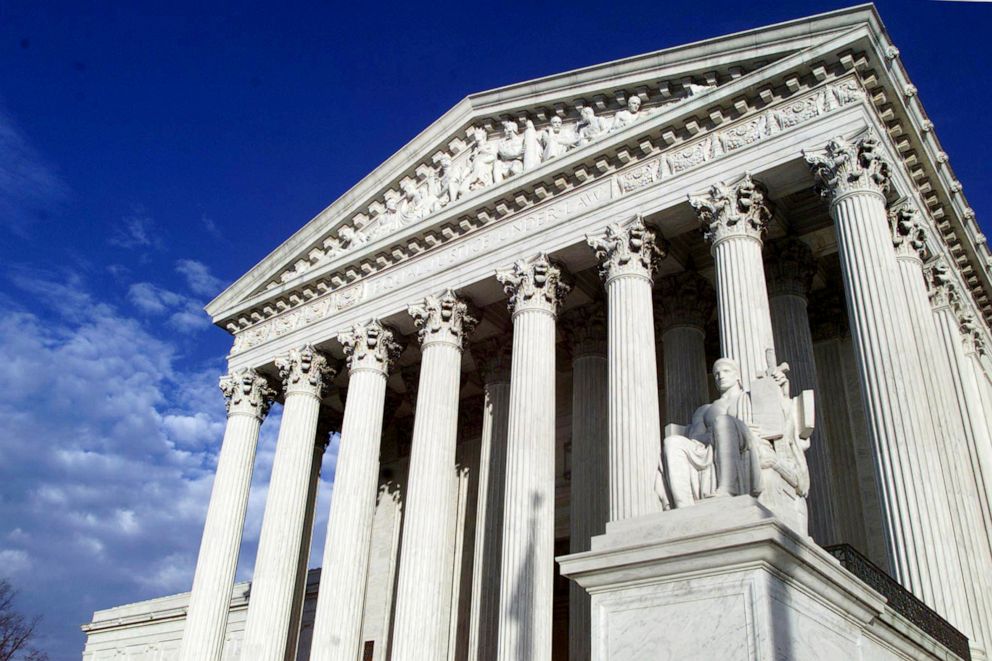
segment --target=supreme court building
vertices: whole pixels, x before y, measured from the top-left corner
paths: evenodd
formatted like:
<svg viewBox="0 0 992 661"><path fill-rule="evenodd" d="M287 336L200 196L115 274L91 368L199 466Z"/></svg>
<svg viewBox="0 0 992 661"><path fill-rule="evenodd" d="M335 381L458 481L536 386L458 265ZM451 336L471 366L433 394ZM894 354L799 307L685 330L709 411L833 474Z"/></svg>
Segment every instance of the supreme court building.
<svg viewBox="0 0 992 661"><path fill-rule="evenodd" d="M191 592L99 611L88 625L85 659L314 660L897 659L992 659L992 317L990 251L930 119L874 7L866 5L552 76L466 97L209 303L207 312L234 337L222 388L229 412ZM251 584L234 584L259 429L273 400L284 405ZM333 431L341 434L322 569L307 571L320 459Z"/></svg>

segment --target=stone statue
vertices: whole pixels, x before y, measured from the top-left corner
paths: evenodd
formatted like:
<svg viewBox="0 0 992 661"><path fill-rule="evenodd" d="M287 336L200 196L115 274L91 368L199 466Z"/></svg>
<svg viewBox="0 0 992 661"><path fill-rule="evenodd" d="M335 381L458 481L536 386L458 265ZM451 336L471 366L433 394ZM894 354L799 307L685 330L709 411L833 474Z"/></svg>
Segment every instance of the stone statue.
<svg viewBox="0 0 992 661"><path fill-rule="evenodd" d="M523 170L527 171L539 165L542 161L542 152L540 140L540 135L536 130L532 121L527 119L523 136Z"/></svg>
<svg viewBox="0 0 992 661"><path fill-rule="evenodd" d="M548 128L540 132L537 136L537 140L542 150L540 156L542 163L551 159L562 155L577 144L579 139L573 130L564 127L562 118L556 115L551 118Z"/></svg>
<svg viewBox="0 0 992 661"><path fill-rule="evenodd" d="M510 121L502 122L503 130L503 136L498 143L497 151L498 159L494 165L493 178L494 182L498 183L510 176L518 174L524 170L523 158L524 154L524 139L519 134L516 122Z"/></svg>
<svg viewBox="0 0 992 661"><path fill-rule="evenodd" d="M659 465L655 489L667 510L668 500L663 475L667 474L667 484L676 508L689 507L703 499L752 494L777 514L805 533L807 516L805 498L809 489L809 473L804 454L813 430L813 392L807 390L794 399L789 396L788 364L774 365L774 356L769 352L767 370L755 378L749 391L744 391L737 362L725 357L714 362L713 374L720 396L713 402L697 409L689 426L668 425L663 443L663 463Z"/></svg>
<svg viewBox="0 0 992 661"><path fill-rule="evenodd" d="M418 189L414 183L408 180L401 181L402 201L399 208L401 219L404 224L419 220L426 216L429 210L426 205L426 198Z"/></svg>
<svg viewBox="0 0 992 661"><path fill-rule="evenodd" d="M640 97L635 94L628 99L626 108L617 112L614 116L612 125L610 129L611 132L617 131L627 127L648 116L650 111L641 111L642 102Z"/></svg>
<svg viewBox="0 0 992 661"><path fill-rule="evenodd" d="M460 195L487 187L494 183L494 167L498 159L498 151L499 147L496 143L489 141L486 131L481 128L475 128L472 132L475 144L468 173L461 183L460 190Z"/></svg>
<svg viewBox="0 0 992 661"><path fill-rule="evenodd" d="M609 122L602 118L596 116L595 112L591 106L584 106L580 111L580 120L577 126L578 130L578 144L583 145L588 144L609 132Z"/></svg>
<svg viewBox="0 0 992 661"><path fill-rule="evenodd" d="M438 188L437 195L439 202L439 208L444 206L450 203L454 203L463 192L462 187L463 180L465 179L466 173L463 167L456 167L453 163L451 157L447 155L443 155L440 159L439 163L440 167L440 175L437 180Z"/></svg>

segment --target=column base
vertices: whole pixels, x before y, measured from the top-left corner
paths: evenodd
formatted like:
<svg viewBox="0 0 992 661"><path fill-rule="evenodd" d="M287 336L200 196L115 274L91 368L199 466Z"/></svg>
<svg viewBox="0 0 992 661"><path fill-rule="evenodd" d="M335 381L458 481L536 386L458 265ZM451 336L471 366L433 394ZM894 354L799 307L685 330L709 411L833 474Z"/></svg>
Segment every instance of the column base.
<svg viewBox="0 0 992 661"><path fill-rule="evenodd" d="M590 593L592 602L592 660L597 661L664 659L776 660L781 659L827 660L846 659L959 659L951 651L887 605L884 597L842 567L834 557L787 525L750 495L702 502L692 507L608 524L605 534L593 538L591 551L558 557L562 573Z"/></svg>

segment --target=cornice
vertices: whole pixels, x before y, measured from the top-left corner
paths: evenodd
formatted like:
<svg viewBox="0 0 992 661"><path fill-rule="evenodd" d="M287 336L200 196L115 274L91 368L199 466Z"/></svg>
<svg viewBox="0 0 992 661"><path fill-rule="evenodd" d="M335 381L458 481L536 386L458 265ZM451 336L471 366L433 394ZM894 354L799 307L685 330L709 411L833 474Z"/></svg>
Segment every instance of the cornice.
<svg viewBox="0 0 992 661"><path fill-rule="evenodd" d="M686 173L721 157L755 145L805 123L862 102L865 96L855 77L846 76L821 83L811 75L812 87L799 87L781 103L763 104L757 94L753 105L738 97L738 108L747 108L737 121L710 125L710 131L700 131L700 117L690 116L684 125L666 134L673 146L667 149L650 148L633 151L627 142L613 141L611 152L598 152L594 166L588 167L583 160L574 167L573 176L566 181L564 172L558 178L565 181L556 191L541 198L535 193L545 185L544 179L535 177L530 189L518 190L518 197L528 202L498 216L487 209L484 200L474 221L442 226L441 231L430 230L430 248L445 245L490 225L511 221L525 212L551 208L559 198L590 195L605 183L621 196ZM376 261L369 257L350 263L331 275L324 293L291 309L272 310L273 316L237 329L233 355L360 303L367 296L364 280L429 252L423 249L425 242L414 228L408 233L396 236L388 254L383 249L388 246L372 246Z"/></svg>
<svg viewBox="0 0 992 661"><path fill-rule="evenodd" d="M705 84L733 81L784 57L793 55L862 25L880 30L880 22L872 5L863 5L645 54L512 85L466 97L288 239L207 306L207 310L220 326L240 307L239 302L250 297L281 264L307 253L327 232L385 205L385 189L398 189L401 181L419 176L418 170L436 163L441 154L464 146L466 130L476 125L495 127L502 120L546 117L568 108L590 105L607 113L622 106L624 98L637 93L647 100L646 107L678 98L686 83Z"/></svg>
<svg viewBox="0 0 992 661"><path fill-rule="evenodd" d="M988 249L935 136L914 89L908 81L879 22L854 29L737 78L718 79L719 85L700 95L662 108L648 119L462 200L396 233L386 236L272 289L258 293L226 310L215 310L214 321L237 335L233 354L358 303L363 299L363 280L492 224L501 222L607 179L622 192L630 192L679 174L730 151L740 149L835 109L818 107L815 95L831 89L835 108L867 100L913 184L911 194L932 224L939 247L956 265L978 312L988 321L992 319L989 295ZM901 85L902 94L893 95L893 85Z"/></svg>

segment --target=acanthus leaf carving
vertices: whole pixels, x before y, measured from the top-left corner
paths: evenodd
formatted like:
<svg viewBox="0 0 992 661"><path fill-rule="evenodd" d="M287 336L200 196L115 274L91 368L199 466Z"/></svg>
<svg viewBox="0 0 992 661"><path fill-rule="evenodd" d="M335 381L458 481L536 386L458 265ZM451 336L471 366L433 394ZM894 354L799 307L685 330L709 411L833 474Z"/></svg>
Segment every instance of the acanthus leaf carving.
<svg viewBox="0 0 992 661"><path fill-rule="evenodd" d="M574 308L562 314L559 325L567 339L571 350L573 359L586 355L594 355L605 356L607 351L607 343L608 323L606 306L602 300L596 300L590 305Z"/></svg>
<svg viewBox="0 0 992 661"><path fill-rule="evenodd" d="M653 281L661 260L667 255L668 243L657 236L657 231L652 227L645 225L641 216L637 216L632 223L626 226L615 223L608 226L603 233L597 236L587 235L586 242L594 251L599 262L599 272L604 281L624 275L637 275Z"/></svg>
<svg viewBox="0 0 992 661"><path fill-rule="evenodd" d="M498 270L496 274L497 280L502 283L509 300L508 304L512 315L527 310L541 310L556 316L561 304L572 288L572 277L561 262L550 258L545 252L530 258L517 260L511 268Z"/></svg>
<svg viewBox="0 0 992 661"><path fill-rule="evenodd" d="M438 295L427 296L422 303L408 306L408 312L413 319L422 345L433 343L445 343L452 344L460 350L466 337L471 334L479 320L478 314L471 308L467 301L460 297L453 291L449 289Z"/></svg>
<svg viewBox="0 0 992 661"><path fill-rule="evenodd" d="M704 329L711 318L716 305L716 292L709 280L694 270L688 270L662 278L653 291L654 304L659 313L659 330L663 332L674 327L687 326Z"/></svg>
<svg viewBox="0 0 992 661"><path fill-rule="evenodd" d="M929 255L927 243L927 230L915 205L904 204L890 210L888 215L893 244L897 257L914 259L922 262L928 259Z"/></svg>
<svg viewBox="0 0 992 661"><path fill-rule="evenodd" d="M768 243L765 253L765 267L767 278L768 294L772 296L787 294L806 298L811 290L813 279L817 271L817 263L809 246L801 240L794 237L784 237Z"/></svg>
<svg viewBox="0 0 992 661"><path fill-rule="evenodd" d="M803 151L804 158L814 174L821 195L835 199L845 194L853 192L872 192L884 196L889 189L891 166L882 149L881 143L872 129L854 142L842 137L831 139L821 151Z"/></svg>
<svg viewBox="0 0 992 661"><path fill-rule="evenodd" d="M360 370L372 370L387 374L404 347L399 341L400 335L391 328L375 318L363 324L355 324L349 332L339 334L338 339L341 343L349 369L353 372Z"/></svg>
<svg viewBox="0 0 992 661"><path fill-rule="evenodd" d="M261 420L265 418L277 393L271 386L267 378L251 368L242 368L220 378L219 386L225 398L228 415L241 413L251 415Z"/></svg>
<svg viewBox="0 0 992 661"><path fill-rule="evenodd" d="M944 259L938 257L925 265L924 274L929 294L931 306L935 309L949 309L953 311L958 305L960 294L950 272L949 268Z"/></svg>
<svg viewBox="0 0 992 661"><path fill-rule="evenodd" d="M310 343L300 348L290 350L288 353L276 359L275 363L283 383L284 391L287 395L295 392L306 393L322 398L331 382L337 374L337 369L331 364L326 355L316 349Z"/></svg>
<svg viewBox="0 0 992 661"><path fill-rule="evenodd" d="M746 173L742 179L734 184L719 183L712 185L706 193L698 195L689 195L689 203L696 212L702 228L704 238L713 245L728 238L739 237L761 240L766 232L768 223L773 215L765 186Z"/></svg>

